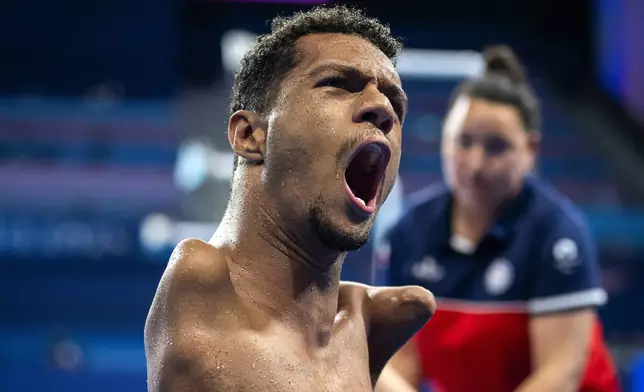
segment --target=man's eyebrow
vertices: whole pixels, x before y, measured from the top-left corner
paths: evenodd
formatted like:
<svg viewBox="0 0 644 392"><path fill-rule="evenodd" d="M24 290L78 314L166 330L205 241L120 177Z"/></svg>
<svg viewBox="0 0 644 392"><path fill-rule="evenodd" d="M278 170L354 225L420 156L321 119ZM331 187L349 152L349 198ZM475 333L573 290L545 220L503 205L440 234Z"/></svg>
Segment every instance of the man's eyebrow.
<svg viewBox="0 0 644 392"><path fill-rule="evenodd" d="M333 71L345 74L354 75L364 77L368 77L355 67L349 65L332 62L328 62L330 63L325 63L314 68L308 73L308 76L313 77L325 72L329 71Z"/></svg>
<svg viewBox="0 0 644 392"><path fill-rule="evenodd" d="M314 77L326 72L332 71L350 76L356 76L362 78L368 79L370 76L364 73L354 66L333 62L329 62L320 65L312 69L307 75L310 77ZM408 101L407 95L401 87L387 80L386 82L379 85L379 89L390 98L400 100L403 105L403 110L406 112Z"/></svg>

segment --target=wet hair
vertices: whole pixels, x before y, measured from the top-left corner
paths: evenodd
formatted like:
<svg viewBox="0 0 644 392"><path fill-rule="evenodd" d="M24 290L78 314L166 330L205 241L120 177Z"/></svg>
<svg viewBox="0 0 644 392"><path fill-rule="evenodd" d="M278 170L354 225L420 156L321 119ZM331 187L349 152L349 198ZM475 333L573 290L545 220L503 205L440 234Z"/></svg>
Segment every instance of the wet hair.
<svg viewBox="0 0 644 392"><path fill-rule="evenodd" d="M524 68L514 52L507 46L500 45L486 48L483 53L486 68L483 76L465 81L458 86L453 96L450 108L459 97L464 95L470 97L513 106L519 113L526 131L531 132L539 131L541 126L541 119L540 104L538 98L527 80Z"/></svg>
<svg viewBox="0 0 644 392"><path fill-rule="evenodd" d="M394 64L403 47L401 40L392 36L390 28L376 19L368 17L360 10L341 6L319 6L306 11L298 12L288 17L277 17L272 20L270 33L259 36L254 46L246 53L236 74L233 86L230 107L230 115L239 110L247 110L259 113L264 113L269 110L279 90L280 84L287 74L298 64L299 56L296 45L298 39L311 34L322 33L337 33L358 36L371 43L383 52ZM233 166L237 167L238 156Z"/></svg>

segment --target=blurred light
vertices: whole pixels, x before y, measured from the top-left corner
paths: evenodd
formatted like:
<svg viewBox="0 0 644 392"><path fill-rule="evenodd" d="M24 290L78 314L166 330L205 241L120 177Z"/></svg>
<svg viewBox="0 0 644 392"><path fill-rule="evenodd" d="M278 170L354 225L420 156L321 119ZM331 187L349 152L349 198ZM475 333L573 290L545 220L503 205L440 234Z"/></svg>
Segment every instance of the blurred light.
<svg viewBox="0 0 644 392"><path fill-rule="evenodd" d="M184 239L189 238L197 238L205 241L209 241L211 237L217 229L219 222L212 223L206 222L176 222L174 228L174 245Z"/></svg>
<svg viewBox="0 0 644 392"><path fill-rule="evenodd" d="M232 152L222 152L214 150L210 156L210 170L211 174L215 179L222 180L230 180L232 177L232 172L234 164L234 160L235 156Z"/></svg>
<svg viewBox="0 0 644 392"><path fill-rule="evenodd" d="M140 238L142 246L148 250L155 251L161 250L172 243L174 227L171 219L165 215L161 214L152 214L145 218L141 224L140 233Z"/></svg>
<svg viewBox="0 0 644 392"><path fill-rule="evenodd" d="M71 372L77 370L83 363L84 356L82 348L73 340L66 340L55 343L53 349L53 360L56 366L65 371Z"/></svg>
<svg viewBox="0 0 644 392"><path fill-rule="evenodd" d="M243 30L229 30L223 34L221 41L223 66L226 71L234 74L239 66L243 57L250 47L255 43L256 35L250 32Z"/></svg>
<svg viewBox="0 0 644 392"><path fill-rule="evenodd" d="M484 69L484 61L480 53L473 51L447 51L423 49L414 49L410 48L404 50L398 60L396 68L401 76L409 77L430 78L454 78L473 77L481 74Z"/></svg>
<svg viewBox="0 0 644 392"><path fill-rule="evenodd" d="M484 67L484 61L480 53L473 51L455 51L420 49L409 48L404 50L397 62L397 69L400 76L420 78L458 78L471 77L482 74ZM222 59L224 67L228 73L235 73L244 55L255 42L255 34L242 30L231 30L223 34L221 43L222 47Z"/></svg>
<svg viewBox="0 0 644 392"><path fill-rule="evenodd" d="M201 186L210 178L218 180L230 180L232 176L232 172L234 161L234 154L230 152L223 152L213 149L209 145L199 141L192 140L184 143L179 147L174 172L174 177L175 185L181 190L185 192L193 192Z"/></svg>
<svg viewBox="0 0 644 392"><path fill-rule="evenodd" d="M201 186L206 180L208 176L208 172L210 149L203 143L196 141L188 141L180 146L178 150L174 174L175 185L184 192L190 192L195 190Z"/></svg>
<svg viewBox="0 0 644 392"><path fill-rule="evenodd" d="M140 229L140 236L141 246L144 251L157 252L166 250L175 246L181 241L187 238L196 238L204 241L208 241L219 225L219 222L174 221L169 217L163 214L157 213L148 216L141 222Z"/></svg>

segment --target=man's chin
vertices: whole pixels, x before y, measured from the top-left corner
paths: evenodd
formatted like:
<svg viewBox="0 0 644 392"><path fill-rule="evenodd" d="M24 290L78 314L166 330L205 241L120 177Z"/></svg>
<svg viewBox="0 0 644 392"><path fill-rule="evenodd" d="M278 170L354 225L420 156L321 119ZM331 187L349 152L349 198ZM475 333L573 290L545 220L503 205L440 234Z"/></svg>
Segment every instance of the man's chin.
<svg viewBox="0 0 644 392"><path fill-rule="evenodd" d="M369 240L369 236L365 237L367 238L353 238L349 241L345 241L344 243L337 243L335 244L339 246L337 249L343 252L354 251L358 250L364 246L368 241Z"/></svg>
<svg viewBox="0 0 644 392"><path fill-rule="evenodd" d="M350 221L338 222L327 214L321 209L315 207L311 209L311 223L314 230L324 245L330 248L342 252L358 250L368 242L373 224L371 220L358 224L351 223Z"/></svg>
<svg viewBox="0 0 644 392"><path fill-rule="evenodd" d="M327 235L320 235L320 238L325 245L330 248L341 252L356 251L363 247L369 241L369 235L357 235L354 233L349 233L331 229L331 230L325 232Z"/></svg>
<svg viewBox="0 0 644 392"><path fill-rule="evenodd" d="M319 225L315 229L319 237L325 246L342 252L358 250L369 241L371 229L371 223L366 223L359 226L350 224L347 228L337 223L328 221L321 221Z"/></svg>

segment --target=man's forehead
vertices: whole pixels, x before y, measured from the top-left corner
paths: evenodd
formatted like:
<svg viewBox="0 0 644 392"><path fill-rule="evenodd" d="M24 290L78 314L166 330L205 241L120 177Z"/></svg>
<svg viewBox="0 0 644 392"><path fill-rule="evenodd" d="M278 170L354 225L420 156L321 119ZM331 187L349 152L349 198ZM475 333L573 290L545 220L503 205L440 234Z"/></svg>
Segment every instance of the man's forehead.
<svg viewBox="0 0 644 392"><path fill-rule="evenodd" d="M365 74L380 77L385 77L400 85L400 78L391 60L379 49L371 43L360 37L345 34L333 33L308 34L297 41L301 56L298 66L300 72L306 74L318 66L331 62L348 66L356 69Z"/></svg>

